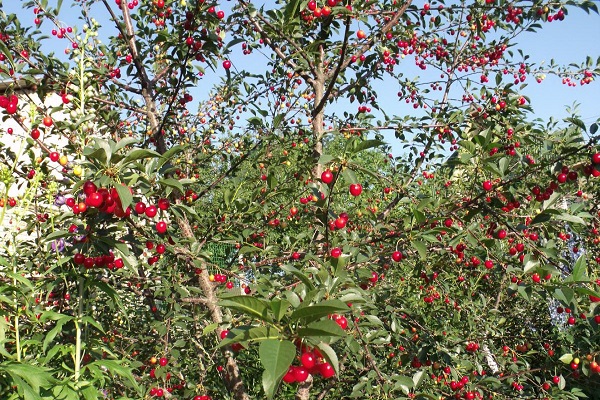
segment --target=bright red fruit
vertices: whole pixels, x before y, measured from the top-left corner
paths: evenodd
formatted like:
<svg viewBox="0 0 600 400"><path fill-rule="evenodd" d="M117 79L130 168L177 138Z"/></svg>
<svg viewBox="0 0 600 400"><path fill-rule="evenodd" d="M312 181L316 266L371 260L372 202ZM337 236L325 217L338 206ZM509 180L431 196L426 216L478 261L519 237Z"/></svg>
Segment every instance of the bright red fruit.
<svg viewBox="0 0 600 400"><path fill-rule="evenodd" d="M159 365L164 367L165 366L169 363L168 362L167 358L163 357L159 359Z"/></svg>
<svg viewBox="0 0 600 400"><path fill-rule="evenodd" d="M393 261L398 262L402 260L403 256L403 255L400 251L396 251L392 253L392 257Z"/></svg>
<svg viewBox="0 0 600 400"><path fill-rule="evenodd" d="M295 373L294 374L296 367L292 366L290 366L287 373L284 375L283 380L284 382L289 384L292 383L296 382Z"/></svg>
<svg viewBox="0 0 600 400"><path fill-rule="evenodd" d="M86 200L86 205L90 207L93 207L100 208L103 202L103 198L101 194L97 192L94 192L87 195L85 202Z"/></svg>
<svg viewBox="0 0 600 400"><path fill-rule="evenodd" d="M333 173L329 170L325 170L321 175L321 181L326 184L330 184L333 181L334 177Z"/></svg>
<svg viewBox="0 0 600 400"><path fill-rule="evenodd" d="M299 382L303 382L307 379L309 374L307 369L305 367L301 366L297 366L294 370L294 375L295 381Z"/></svg>
<svg viewBox="0 0 600 400"><path fill-rule="evenodd" d="M319 372L323 378L327 379L332 377L336 374L332 366L328 363L324 363L319 365Z"/></svg>
<svg viewBox="0 0 600 400"><path fill-rule="evenodd" d="M362 188L361 184L357 184L351 184L349 188L349 191L352 196L359 196L362 192Z"/></svg>
<svg viewBox="0 0 600 400"><path fill-rule="evenodd" d="M348 326L348 322L346 318L343 316L340 315L333 319L343 330L346 330Z"/></svg>
<svg viewBox="0 0 600 400"><path fill-rule="evenodd" d="M230 69L232 65L230 61L229 60L225 60L223 63L223 65L224 69L228 70Z"/></svg>
<svg viewBox="0 0 600 400"><path fill-rule="evenodd" d="M163 234L166 233L167 229L167 224L163 221L159 221L156 225L156 229L159 234Z"/></svg>
<svg viewBox="0 0 600 400"><path fill-rule="evenodd" d="M156 206L152 205L150 205L145 208L145 211L144 211L147 217L152 218L157 214L157 210Z"/></svg>
<svg viewBox="0 0 600 400"><path fill-rule="evenodd" d="M594 153L596 154L592 155L591 160L593 164L600 164L600 153Z"/></svg>
<svg viewBox="0 0 600 400"><path fill-rule="evenodd" d="M338 247L336 247L331 250L331 257L336 258L340 257L342 253L342 250Z"/></svg>
<svg viewBox="0 0 600 400"><path fill-rule="evenodd" d="M137 202L135 206L135 211L137 214L141 214L145 212L146 208L146 205L142 202Z"/></svg>
<svg viewBox="0 0 600 400"><path fill-rule="evenodd" d="M492 189L492 185L491 181L487 180L489 181L484 181L483 184L483 189L486 191L490 191Z"/></svg>
<svg viewBox="0 0 600 400"><path fill-rule="evenodd" d="M48 116L45 116L42 121L44 126L48 127L52 126L53 122L52 118Z"/></svg>
<svg viewBox="0 0 600 400"><path fill-rule="evenodd" d="M335 220L335 227L338 229L342 229L345 227L347 223L347 219L346 219L339 217Z"/></svg>
<svg viewBox="0 0 600 400"><path fill-rule="evenodd" d="M303 366L308 369L309 369L313 368L316 364L316 358L313 352L306 352L301 355L300 361L302 365Z"/></svg>
<svg viewBox="0 0 600 400"><path fill-rule="evenodd" d="M48 154L51 161L56 162L59 160L60 156L58 152L52 152Z"/></svg>
<svg viewBox="0 0 600 400"><path fill-rule="evenodd" d="M93 193L97 191L97 187L94 182L88 180L88 181L85 182L83 186L83 191L86 196L88 196L92 193Z"/></svg>

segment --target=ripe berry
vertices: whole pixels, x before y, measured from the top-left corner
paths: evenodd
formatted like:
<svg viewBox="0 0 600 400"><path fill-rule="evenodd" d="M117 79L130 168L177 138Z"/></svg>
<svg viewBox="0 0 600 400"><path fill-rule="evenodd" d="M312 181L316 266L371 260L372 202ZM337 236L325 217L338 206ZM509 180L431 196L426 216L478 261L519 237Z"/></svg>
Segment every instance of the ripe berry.
<svg viewBox="0 0 600 400"><path fill-rule="evenodd" d="M398 262L402 260L403 256L403 255L400 251L396 251L392 253L392 257L393 261Z"/></svg>
<svg viewBox="0 0 600 400"><path fill-rule="evenodd" d="M321 175L321 181L326 184L330 184L333 181L334 177L333 173L329 170L325 170Z"/></svg>
<svg viewBox="0 0 600 400"><path fill-rule="evenodd" d="M166 233L167 229L167 224L163 221L159 221L156 225L156 229L159 234L163 234Z"/></svg>
<svg viewBox="0 0 600 400"><path fill-rule="evenodd" d="M488 180L483 182L483 188L485 191L489 191L492 190L492 185L491 181Z"/></svg>
<svg viewBox="0 0 600 400"><path fill-rule="evenodd" d="M331 257L333 258L337 258L341 256L342 252L342 250L338 247L336 247L331 250Z"/></svg>
<svg viewBox="0 0 600 400"><path fill-rule="evenodd" d="M313 352L306 352L301 355L300 359L301 365L308 369L309 369L313 368L316 364L316 358Z"/></svg>
<svg viewBox="0 0 600 400"><path fill-rule="evenodd" d="M349 190L350 194L355 197L360 195L362 192L362 188L361 184L357 184L359 183L350 185Z"/></svg>
<svg viewBox="0 0 600 400"><path fill-rule="evenodd" d="M332 377L336 374L332 366L328 363L324 363L319 365L319 372L323 378L327 379Z"/></svg>

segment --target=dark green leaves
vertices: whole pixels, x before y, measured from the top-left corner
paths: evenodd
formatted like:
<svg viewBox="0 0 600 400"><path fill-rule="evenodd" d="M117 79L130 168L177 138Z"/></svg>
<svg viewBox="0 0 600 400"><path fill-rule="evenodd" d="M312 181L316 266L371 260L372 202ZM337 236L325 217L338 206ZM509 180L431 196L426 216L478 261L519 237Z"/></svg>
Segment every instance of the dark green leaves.
<svg viewBox="0 0 600 400"><path fill-rule="evenodd" d="M262 342L259 348L259 355L261 363L264 368L262 383L263 383L263 388L268 399L272 399L283 377L296 356L296 347L292 342L285 340L270 339Z"/></svg>

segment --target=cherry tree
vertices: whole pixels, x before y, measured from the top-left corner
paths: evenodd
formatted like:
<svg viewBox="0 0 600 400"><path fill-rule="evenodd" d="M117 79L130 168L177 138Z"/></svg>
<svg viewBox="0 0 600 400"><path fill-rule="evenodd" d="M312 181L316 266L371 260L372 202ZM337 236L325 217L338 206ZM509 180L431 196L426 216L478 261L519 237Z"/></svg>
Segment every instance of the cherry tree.
<svg viewBox="0 0 600 400"><path fill-rule="evenodd" d="M575 7L597 14L593 1L536 2L482 1L415 3L411 1L253 1L85 1L72 2L22 1L26 12L17 16L0 12L1 135L18 139L17 149L0 144L3 242L1 246L0 393L13 399L146 398L216 399L285 398L573 398L597 396L600 310L598 177L600 173L597 123L586 124L575 114L561 123L536 120L523 88L556 77L568 86L593 84L600 67L587 55L567 66L532 64L515 43L524 32L538 32L547 24L560 24ZM73 9L80 13L79 24L68 25ZM50 44L66 49L60 56L48 50Z"/></svg>

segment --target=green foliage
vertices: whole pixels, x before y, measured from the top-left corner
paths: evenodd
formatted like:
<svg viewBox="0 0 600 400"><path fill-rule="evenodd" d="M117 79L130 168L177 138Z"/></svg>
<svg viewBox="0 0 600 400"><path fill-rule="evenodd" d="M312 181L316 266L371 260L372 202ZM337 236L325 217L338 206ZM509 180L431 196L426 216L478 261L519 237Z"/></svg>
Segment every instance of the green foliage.
<svg viewBox="0 0 600 400"><path fill-rule="evenodd" d="M498 398L598 398L600 349L599 188L598 123L587 123L575 114L561 123L533 120L535 105L520 93L529 81L552 75L587 86L600 75L600 67L590 55L582 65L540 67L529 62L527 54L512 46L523 31L538 31L549 20L561 21L573 7L597 13L594 2L438 3L431 6L394 2L315 3L297 0L263 5L241 1L220 8L209 2L153 0L119 7L113 2L71 2L82 13L81 25L62 33L63 2L23 2L25 8L37 8L35 27L0 11L0 222L0 397L10 399L180 398L366 398L383 399ZM71 47L61 56L46 51L62 35ZM391 87L399 93L397 104L381 93ZM386 130L395 134L394 143L383 141ZM361 195L348 191L352 184L361 184ZM113 18L92 19L99 9Z"/></svg>

